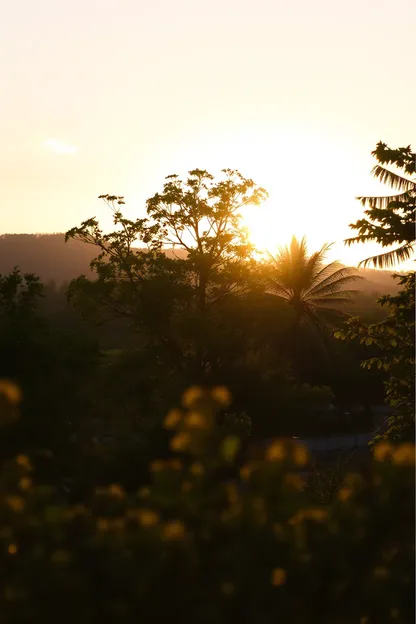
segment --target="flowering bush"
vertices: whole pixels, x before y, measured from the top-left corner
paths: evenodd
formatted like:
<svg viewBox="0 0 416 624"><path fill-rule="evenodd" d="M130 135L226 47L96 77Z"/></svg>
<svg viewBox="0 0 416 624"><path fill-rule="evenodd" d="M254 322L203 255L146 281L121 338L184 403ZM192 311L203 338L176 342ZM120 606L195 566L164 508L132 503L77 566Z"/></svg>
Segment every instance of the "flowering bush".
<svg viewBox="0 0 416 624"><path fill-rule="evenodd" d="M215 426L216 411L227 407L231 399L226 388L216 388L211 392L192 387L183 397L183 408L168 413L164 426L171 431L172 459L151 463L151 485L129 495L116 483L96 490L94 496L81 505L69 505L56 490L34 483L30 459L22 454L2 467L0 478L0 611L2 624L31 622L54 623L134 622L215 623L301 623L356 624L413 621L413 499L414 447L410 444L394 447L385 442L374 448L371 475L366 479L357 474L349 474L330 506L311 505L299 473L309 462L307 450L295 443L277 440L267 448L263 456L239 466L239 438L222 434Z"/></svg>

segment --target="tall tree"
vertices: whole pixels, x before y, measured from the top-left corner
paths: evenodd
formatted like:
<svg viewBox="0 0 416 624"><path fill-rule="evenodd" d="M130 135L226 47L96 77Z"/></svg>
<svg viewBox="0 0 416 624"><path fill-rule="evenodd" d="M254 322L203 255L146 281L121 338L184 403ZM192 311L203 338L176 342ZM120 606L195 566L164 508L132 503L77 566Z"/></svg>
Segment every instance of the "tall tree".
<svg viewBox="0 0 416 624"><path fill-rule="evenodd" d="M395 245L395 248L384 253L367 258L360 263L367 267L371 263L378 268L390 267L396 263L406 261L412 257L416 238L415 222L416 208L416 180L409 177L415 174L416 160L416 154L412 152L411 146L394 149L389 148L385 143L379 142L372 154L378 162L374 167L372 173L380 182L388 184L399 193L380 197L358 197L365 209L364 213L366 217L349 226L358 231L358 235L345 241L347 245L359 242L375 241L385 247ZM399 171L393 171L383 165L392 165Z"/></svg>
<svg viewBox="0 0 416 624"><path fill-rule="evenodd" d="M343 314L338 306L351 302L351 296L357 291L346 288L352 283L362 278L350 267L343 267L339 262L335 261L325 266L325 257L331 245L327 244L315 253L308 255L307 246L305 237L300 241L293 237L290 245L280 249L276 256L269 255L271 260L266 269L266 277L268 288L276 295L284 298L293 307L295 314L295 330L304 323L320 328L333 324L341 319Z"/></svg>
<svg viewBox="0 0 416 624"><path fill-rule="evenodd" d="M223 169L224 179L215 182L214 176L204 170L195 169L190 171L187 180L182 180L176 175L171 175L166 178L162 193L157 193L147 201L147 211L149 216L159 228L151 244L159 249L168 246L181 249L187 253L187 262L194 274L194 282L197 294L197 307L200 312L219 296L233 291L241 285L243 276L242 262L249 260L254 247L249 241L247 230L241 224L241 208L250 205L259 205L267 196L266 191L251 180L243 177L237 170Z"/></svg>

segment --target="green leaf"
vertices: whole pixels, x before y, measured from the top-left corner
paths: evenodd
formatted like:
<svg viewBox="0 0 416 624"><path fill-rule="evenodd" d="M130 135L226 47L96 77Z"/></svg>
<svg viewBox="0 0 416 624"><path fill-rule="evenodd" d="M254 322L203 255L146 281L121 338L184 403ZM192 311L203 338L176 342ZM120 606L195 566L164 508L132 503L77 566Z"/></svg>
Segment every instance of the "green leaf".
<svg viewBox="0 0 416 624"><path fill-rule="evenodd" d="M240 447L240 439L235 436L227 436L224 440L221 446L221 456L228 462L233 462L238 451Z"/></svg>

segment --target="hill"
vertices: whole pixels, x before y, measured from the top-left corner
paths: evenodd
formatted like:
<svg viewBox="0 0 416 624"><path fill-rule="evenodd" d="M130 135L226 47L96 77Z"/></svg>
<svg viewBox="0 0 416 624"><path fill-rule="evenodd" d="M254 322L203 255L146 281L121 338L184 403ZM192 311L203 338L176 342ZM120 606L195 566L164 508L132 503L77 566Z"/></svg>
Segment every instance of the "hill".
<svg viewBox="0 0 416 624"><path fill-rule="evenodd" d="M67 282L81 274L90 274L89 264L97 254L96 248L71 239L65 244L63 232L54 234L5 234L0 237L0 274L6 274L12 271L15 266L19 266L22 271L36 273L44 283L54 282L58 285ZM382 294L395 293L398 289L396 281L392 279L390 271L366 269L359 272L365 279L356 286L365 296L373 300Z"/></svg>

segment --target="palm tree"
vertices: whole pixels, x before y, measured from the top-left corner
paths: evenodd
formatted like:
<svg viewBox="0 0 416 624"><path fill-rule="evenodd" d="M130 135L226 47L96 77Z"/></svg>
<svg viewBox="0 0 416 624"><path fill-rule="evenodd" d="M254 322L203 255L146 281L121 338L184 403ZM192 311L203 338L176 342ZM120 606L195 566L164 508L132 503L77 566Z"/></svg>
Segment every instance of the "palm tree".
<svg viewBox="0 0 416 624"><path fill-rule="evenodd" d="M390 196L361 197L357 198L365 208L365 218L359 220L349 226L358 231L358 235L344 241L348 245L358 242L374 241L385 247L396 245L395 249L367 258L359 264L367 267L370 263L377 268L386 268L408 260L412 258L416 242L415 220L416 216L416 179L408 177L416 174L416 153L412 152L411 146L394 149L389 148L385 143L379 142L372 154L377 160L379 164L374 166L372 173L381 183L388 184L399 192ZM402 175L383 165L392 165L401 171Z"/></svg>
<svg viewBox="0 0 416 624"><path fill-rule="evenodd" d="M363 278L356 274L354 267L343 267L337 260L325 266L325 257L332 244L326 244L318 251L308 257L306 238L299 241L293 236L290 245L280 249L276 256L270 254L271 262L268 268L267 280L269 291L276 295L285 298L295 311L294 328L295 334L301 325L310 325L317 329L333 326L345 316L338 306L351 302L352 295L358 291L345 288L353 282Z"/></svg>

